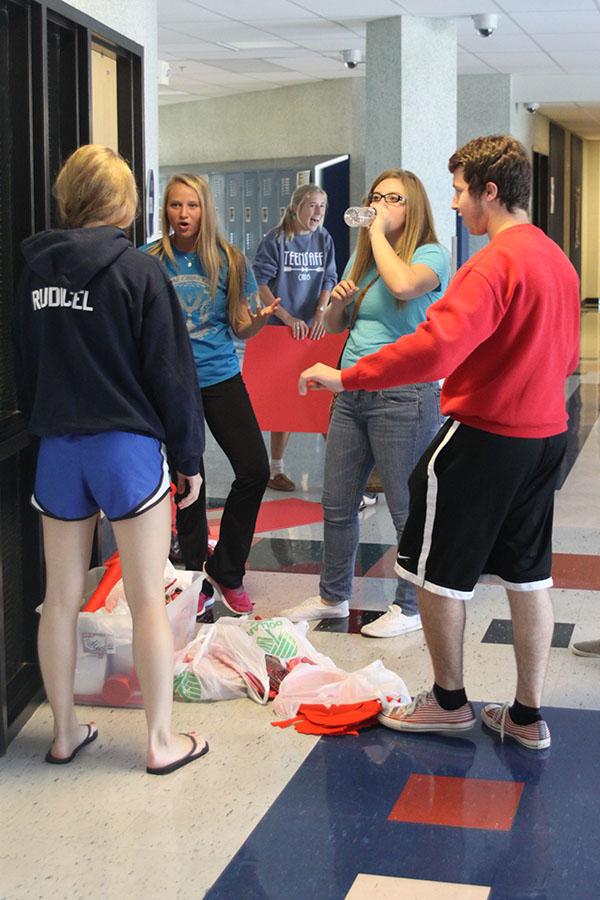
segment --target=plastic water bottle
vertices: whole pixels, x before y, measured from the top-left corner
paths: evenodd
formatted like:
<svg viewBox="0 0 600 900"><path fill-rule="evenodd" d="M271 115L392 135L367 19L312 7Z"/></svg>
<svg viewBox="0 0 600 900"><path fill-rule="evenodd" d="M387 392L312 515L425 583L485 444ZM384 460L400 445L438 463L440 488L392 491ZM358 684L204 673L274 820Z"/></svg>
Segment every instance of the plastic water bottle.
<svg viewBox="0 0 600 900"><path fill-rule="evenodd" d="M368 227L374 219L377 213L375 207L349 207L344 214L344 222L350 227Z"/></svg>

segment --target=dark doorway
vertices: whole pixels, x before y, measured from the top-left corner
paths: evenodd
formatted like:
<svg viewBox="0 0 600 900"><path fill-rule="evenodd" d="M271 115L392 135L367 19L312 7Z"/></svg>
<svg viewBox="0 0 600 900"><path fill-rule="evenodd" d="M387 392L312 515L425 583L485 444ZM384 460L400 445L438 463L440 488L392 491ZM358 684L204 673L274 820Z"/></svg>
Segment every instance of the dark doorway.
<svg viewBox="0 0 600 900"><path fill-rule="evenodd" d="M570 213L570 259L581 279L582 245L581 231L582 227L582 191L583 169L583 143L581 138L572 134L571 139Z"/></svg>
<svg viewBox="0 0 600 900"><path fill-rule="evenodd" d="M549 160L547 155L534 151L533 154L533 180L532 203L532 223L548 234L548 209L549 187Z"/></svg>
<svg viewBox="0 0 600 900"><path fill-rule="evenodd" d="M565 141L566 135L563 128L551 122L550 127L549 181L548 226L547 233L560 247L564 249L564 201Z"/></svg>

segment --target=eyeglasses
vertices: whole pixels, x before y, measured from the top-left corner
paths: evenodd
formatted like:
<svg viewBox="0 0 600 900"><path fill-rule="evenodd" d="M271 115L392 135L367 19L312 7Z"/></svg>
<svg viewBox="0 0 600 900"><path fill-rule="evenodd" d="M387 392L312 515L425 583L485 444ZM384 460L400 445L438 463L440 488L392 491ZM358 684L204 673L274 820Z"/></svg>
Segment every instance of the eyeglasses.
<svg viewBox="0 0 600 900"><path fill-rule="evenodd" d="M382 194L377 192L373 192L368 195L367 199L370 204L379 202L383 200L386 204L395 206L398 205L404 205L408 202L406 197L397 193L390 193Z"/></svg>

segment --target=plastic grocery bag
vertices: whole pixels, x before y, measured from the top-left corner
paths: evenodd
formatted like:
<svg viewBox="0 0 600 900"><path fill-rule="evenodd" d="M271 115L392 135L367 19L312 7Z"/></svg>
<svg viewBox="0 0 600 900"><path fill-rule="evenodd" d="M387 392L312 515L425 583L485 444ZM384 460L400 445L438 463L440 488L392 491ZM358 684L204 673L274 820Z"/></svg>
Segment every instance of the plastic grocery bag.
<svg viewBox="0 0 600 900"><path fill-rule="evenodd" d="M265 704L269 698L269 680L264 652L259 649L254 641L239 626L239 620L225 617L215 623L201 626L196 639L176 655L174 675L174 694L177 699L188 701L223 700L246 696L258 703Z"/></svg>
<svg viewBox="0 0 600 900"><path fill-rule="evenodd" d="M387 697L393 697L401 703L408 703L411 699L404 681L393 672L385 668L380 659L367 666L351 673L335 668L327 668L320 665L299 664L283 681L273 707L274 715L287 719L295 716L301 704L321 704L325 706L356 703L373 699L381 700Z"/></svg>
<svg viewBox="0 0 600 900"><path fill-rule="evenodd" d="M250 619L230 620L249 635L256 644L265 654L276 657L282 661L297 659L309 660L325 668L335 668L334 662L329 658L318 652L306 637L308 629L308 622L292 623L289 619L280 616L267 619L254 620Z"/></svg>

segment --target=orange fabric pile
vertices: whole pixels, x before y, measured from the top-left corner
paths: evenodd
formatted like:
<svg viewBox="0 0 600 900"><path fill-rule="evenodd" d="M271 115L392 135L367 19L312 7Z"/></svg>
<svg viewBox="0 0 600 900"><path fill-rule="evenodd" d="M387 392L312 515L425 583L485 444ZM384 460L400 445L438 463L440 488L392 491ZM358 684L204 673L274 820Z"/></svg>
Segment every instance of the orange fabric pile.
<svg viewBox="0 0 600 900"><path fill-rule="evenodd" d="M296 731L304 734L357 735L359 730L377 724L377 717L381 710L381 703L377 700L370 700L357 703L327 706L321 705L301 704L296 717L286 720L271 722L273 726L285 728L293 725Z"/></svg>

